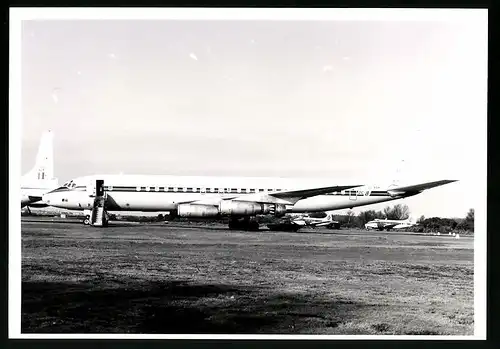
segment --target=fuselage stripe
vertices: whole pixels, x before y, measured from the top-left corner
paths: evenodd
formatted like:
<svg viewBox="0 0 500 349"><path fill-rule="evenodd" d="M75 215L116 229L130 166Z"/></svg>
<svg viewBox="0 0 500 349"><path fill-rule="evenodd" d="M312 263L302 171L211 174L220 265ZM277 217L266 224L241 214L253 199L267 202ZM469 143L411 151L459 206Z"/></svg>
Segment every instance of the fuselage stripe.
<svg viewBox="0 0 500 349"><path fill-rule="evenodd" d="M192 194L226 194L251 195L260 193L265 194L271 192L279 192L284 190L282 189L278 189L266 191L259 189L245 189L223 188L206 188L202 191L200 187L184 187L162 186L153 186L149 187L145 186L139 186L135 187L131 186L104 186L104 190L109 193L118 192L122 192L160 193ZM349 190L342 192L335 192L323 194L321 195L336 196L348 196L352 197L356 196L361 197L365 196L381 196L388 197L391 195L386 191L372 191L367 195L363 191ZM87 188L84 186L78 186L69 190L76 190L81 191Z"/></svg>

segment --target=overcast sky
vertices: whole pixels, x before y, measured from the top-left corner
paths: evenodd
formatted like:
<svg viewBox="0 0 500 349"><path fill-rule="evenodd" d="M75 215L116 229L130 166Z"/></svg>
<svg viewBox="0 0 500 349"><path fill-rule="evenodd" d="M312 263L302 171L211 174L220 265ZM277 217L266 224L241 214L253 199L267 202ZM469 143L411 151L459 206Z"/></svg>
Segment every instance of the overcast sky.
<svg viewBox="0 0 500 349"><path fill-rule="evenodd" d="M434 22L288 21L73 21L24 21L22 36L22 173L27 172L33 164L41 133L50 127L55 133L55 172L61 183L74 177L98 173L307 177L332 178L332 184L351 182L354 177L365 183L391 181L400 159L405 158L407 168L400 173L405 182L456 178L460 181L405 200L414 215L463 217L477 196L477 181L485 182L483 166L476 155L484 150L486 100L487 24Z"/></svg>

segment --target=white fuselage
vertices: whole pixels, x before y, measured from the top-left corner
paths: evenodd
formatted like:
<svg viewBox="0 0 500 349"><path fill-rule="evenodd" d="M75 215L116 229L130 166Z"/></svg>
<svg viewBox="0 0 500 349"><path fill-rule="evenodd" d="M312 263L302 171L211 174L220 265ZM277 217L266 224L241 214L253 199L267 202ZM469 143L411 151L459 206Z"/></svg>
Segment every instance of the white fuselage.
<svg viewBox="0 0 500 349"><path fill-rule="evenodd" d="M28 205L34 207L43 207L48 205L42 201L33 198L41 198L45 194L57 188L58 184L57 180L49 180L45 181L33 181L32 183L28 182L21 183L21 208L22 208Z"/></svg>
<svg viewBox="0 0 500 349"><path fill-rule="evenodd" d="M89 185L99 179L103 180L107 198L107 211L147 211L158 212L175 210L179 204L200 202L204 204L220 201L221 198L252 198L272 192L291 190L297 190L328 183L324 181L308 181L301 179L295 180L287 178L204 177L186 177L151 175L98 175L78 178L70 182L67 187L62 187L45 196L43 201L52 206L73 210L88 210L92 208L94 200L89 194ZM305 198L287 206L287 212L310 212L334 210L372 204L406 197L402 195L391 195L386 191L378 188L358 187L359 188Z"/></svg>

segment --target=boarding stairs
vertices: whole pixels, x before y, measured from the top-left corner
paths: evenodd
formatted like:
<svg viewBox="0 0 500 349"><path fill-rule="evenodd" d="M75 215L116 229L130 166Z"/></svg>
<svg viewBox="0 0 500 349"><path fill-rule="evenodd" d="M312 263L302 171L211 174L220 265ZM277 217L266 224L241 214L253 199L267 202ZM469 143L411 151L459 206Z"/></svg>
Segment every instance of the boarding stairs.
<svg viewBox="0 0 500 349"><path fill-rule="evenodd" d="M92 211L91 216L90 224L93 226L103 227L107 226L108 220L107 214L105 210L106 196L104 195L102 196L98 196L94 199L94 203Z"/></svg>

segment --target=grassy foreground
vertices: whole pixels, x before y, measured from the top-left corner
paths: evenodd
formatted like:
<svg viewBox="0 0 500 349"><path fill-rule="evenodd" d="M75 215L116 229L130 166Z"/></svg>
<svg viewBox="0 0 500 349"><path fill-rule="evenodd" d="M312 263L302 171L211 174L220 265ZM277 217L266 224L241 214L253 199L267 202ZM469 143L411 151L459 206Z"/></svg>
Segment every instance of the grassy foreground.
<svg viewBox="0 0 500 349"><path fill-rule="evenodd" d="M77 224L24 222L22 226L22 333L189 333L358 334L412 334L473 335L473 239L391 233L344 231L306 231L302 233L251 232L234 232L216 227L187 227L167 225L125 225L102 229L82 226Z"/></svg>

